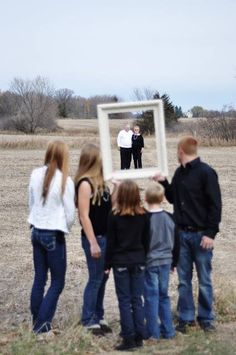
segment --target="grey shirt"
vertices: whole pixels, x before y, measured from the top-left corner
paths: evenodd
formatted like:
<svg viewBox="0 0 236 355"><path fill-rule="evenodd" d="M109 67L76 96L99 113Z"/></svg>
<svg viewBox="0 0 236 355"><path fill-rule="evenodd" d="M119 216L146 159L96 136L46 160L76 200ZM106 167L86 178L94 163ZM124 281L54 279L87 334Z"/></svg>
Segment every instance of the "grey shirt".
<svg viewBox="0 0 236 355"><path fill-rule="evenodd" d="M166 211L161 210L157 211L153 211L149 212L150 216L150 244L149 251L147 255L146 263L148 267L152 266L156 266L168 264L172 264L172 251L174 247L175 235L175 226L174 222L169 214Z"/></svg>

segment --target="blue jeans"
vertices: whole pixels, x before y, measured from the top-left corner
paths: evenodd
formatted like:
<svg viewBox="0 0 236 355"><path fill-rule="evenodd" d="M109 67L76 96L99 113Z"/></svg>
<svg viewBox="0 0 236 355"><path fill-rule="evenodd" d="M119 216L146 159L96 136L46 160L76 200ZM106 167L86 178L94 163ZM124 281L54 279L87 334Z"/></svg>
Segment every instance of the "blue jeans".
<svg viewBox="0 0 236 355"><path fill-rule="evenodd" d="M145 289L144 293L145 305L146 331L146 335L149 339L149 337L160 338L160 334L165 338L171 338L175 336L175 331L173 325L172 317L170 300L168 295L169 277L171 265L167 264L153 267L147 267L145 274Z"/></svg>
<svg viewBox="0 0 236 355"><path fill-rule="evenodd" d="M82 246L84 250L87 262L88 271L89 277L87 284L84 291L82 312L81 323L85 326L89 326L94 324L98 324L100 320L102 320L104 316L104 310L103 303L105 291L105 287L108 276L104 272L104 268L106 245L106 236L97 236L97 240L98 244L101 249L101 258L92 258L90 250L90 244L88 240L85 236L82 236Z"/></svg>
<svg viewBox="0 0 236 355"><path fill-rule="evenodd" d="M197 275L199 284L198 305L198 319L199 323L208 322L214 320L213 305L213 290L211 278L212 265L211 264L213 254L212 250L203 249L200 245L202 237L205 233L201 232L188 232L183 231L179 232L180 242L180 254L177 268L179 280L179 284L178 288L179 292L179 296L177 308L179 316L179 320L184 321L193 321L195 318L195 309L192 288L193 264L194 263L196 267Z"/></svg>
<svg viewBox="0 0 236 355"><path fill-rule="evenodd" d="M144 320L144 313L143 302L142 297L144 289L144 266L134 266L130 267L114 267L113 269L116 292L118 300L120 314L121 334L123 338L129 338L136 337L142 339L145 333Z"/></svg>
<svg viewBox="0 0 236 355"><path fill-rule="evenodd" d="M37 333L50 331L52 319L55 313L58 300L61 293L64 287L66 270L66 246L63 232L47 230L42 230L33 228L32 233L33 257L35 273L35 276L31 294L31 311L33 319L33 330ZM48 270L50 271L51 277L51 283L44 297L44 292L47 279Z"/></svg>

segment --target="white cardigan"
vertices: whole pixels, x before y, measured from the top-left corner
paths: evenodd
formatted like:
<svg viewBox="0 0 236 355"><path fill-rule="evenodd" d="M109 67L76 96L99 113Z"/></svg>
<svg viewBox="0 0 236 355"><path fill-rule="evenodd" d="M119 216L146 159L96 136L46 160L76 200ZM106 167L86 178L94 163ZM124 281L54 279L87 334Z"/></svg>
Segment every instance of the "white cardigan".
<svg viewBox="0 0 236 355"><path fill-rule="evenodd" d="M51 182L47 198L45 204L43 205L42 191L44 178L47 167L44 166L39 168L34 169L31 175L29 186L29 205L30 213L27 221L36 228L50 230L57 230L65 232L63 233L68 233L72 226L75 218L74 187L74 183L70 177L67 178L64 195L62 197L61 193L62 173L58 168Z"/></svg>
<svg viewBox="0 0 236 355"><path fill-rule="evenodd" d="M132 139L133 131L131 130L127 131L123 129L123 130L120 131L117 138L117 143L118 147L127 148L131 148L132 146Z"/></svg>

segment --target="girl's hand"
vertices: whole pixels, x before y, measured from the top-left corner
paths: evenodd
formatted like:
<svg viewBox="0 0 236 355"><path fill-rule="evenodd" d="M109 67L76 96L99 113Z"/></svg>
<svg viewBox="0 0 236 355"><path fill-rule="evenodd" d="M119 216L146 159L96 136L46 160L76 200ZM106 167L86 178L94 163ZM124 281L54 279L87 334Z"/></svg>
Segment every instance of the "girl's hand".
<svg viewBox="0 0 236 355"><path fill-rule="evenodd" d="M94 258L100 258L101 256L101 250L98 244L97 243L95 244L91 244L90 247L91 256Z"/></svg>
<svg viewBox="0 0 236 355"><path fill-rule="evenodd" d="M107 275L109 275L110 271L110 269L107 269L103 272Z"/></svg>

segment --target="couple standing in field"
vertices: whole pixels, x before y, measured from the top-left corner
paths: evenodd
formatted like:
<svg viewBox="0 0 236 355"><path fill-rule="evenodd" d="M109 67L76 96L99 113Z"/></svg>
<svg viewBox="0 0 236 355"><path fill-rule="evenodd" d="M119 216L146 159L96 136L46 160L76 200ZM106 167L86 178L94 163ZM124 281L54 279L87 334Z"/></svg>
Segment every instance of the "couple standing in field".
<svg viewBox="0 0 236 355"><path fill-rule="evenodd" d="M140 132L140 127L137 125L134 126L134 131L130 130L130 125L127 123L124 128L119 133L117 138L117 142L118 148L120 151L121 170L128 169L130 169L131 161L133 156L134 165L135 169L140 168L142 168L142 155L144 147L144 140L142 135Z"/></svg>
<svg viewBox="0 0 236 355"><path fill-rule="evenodd" d="M192 137L187 137L180 141L177 152L180 166L176 171L170 185L162 175L154 177L165 186L167 199L174 204L174 214L180 246L180 255L177 267L179 279L179 290L178 311L179 321L176 330L184 332L187 326L195 325L195 311L192 292L192 282L193 262L196 266L199 284L198 317L199 325L206 331L213 330L213 297L211 277L211 265L213 242L220 221L221 207L220 192L216 172L200 160L197 154L197 141ZM33 226L32 239L34 257L35 277L31 298L31 311L33 318L33 328L36 333L50 332L52 319L55 312L58 299L64 285L66 265L66 255L64 234L68 233L74 219L74 184L68 176L68 148L62 142L55 142L50 144L46 153L44 166L33 171L30 182L30 212L29 223ZM112 267L129 268L130 259L117 264L117 253L122 258L128 250L132 251L128 230L122 223L114 221L115 225L107 232L107 219L125 219L126 214L135 214L133 208L136 207L139 212L142 208L138 197L131 210L126 204L132 188L128 188L124 194L124 186L123 182L114 192L112 198L108 188L103 179L101 158L98 148L93 145L88 145L82 150L75 180L76 203L82 228L82 246L86 255L89 277L84 293L81 323L94 332L111 331L104 318L103 300L107 275L104 271L106 267L105 263L110 260ZM116 274L119 270L114 272L116 289L120 310L123 341L120 350L127 348L127 335L122 318L127 300L124 296L125 284L120 291L117 287L121 282L116 282L122 275ZM115 229L115 235L119 235L129 244L114 244L108 248L110 253L106 254L107 235L109 244ZM44 291L48 269L51 274L51 284L45 296ZM131 290L126 296L131 300L127 307L134 306L135 298ZM140 334L137 330L137 322L133 318L133 337ZM154 271L153 282L157 285L160 275ZM157 286L155 290L156 301L161 297L160 290ZM136 342L130 347L136 346L143 339L139 338L131 338ZM162 317L157 313L154 317L157 324ZM129 280L130 276L128 271L124 280ZM113 212L109 215L111 208L113 198Z"/></svg>

